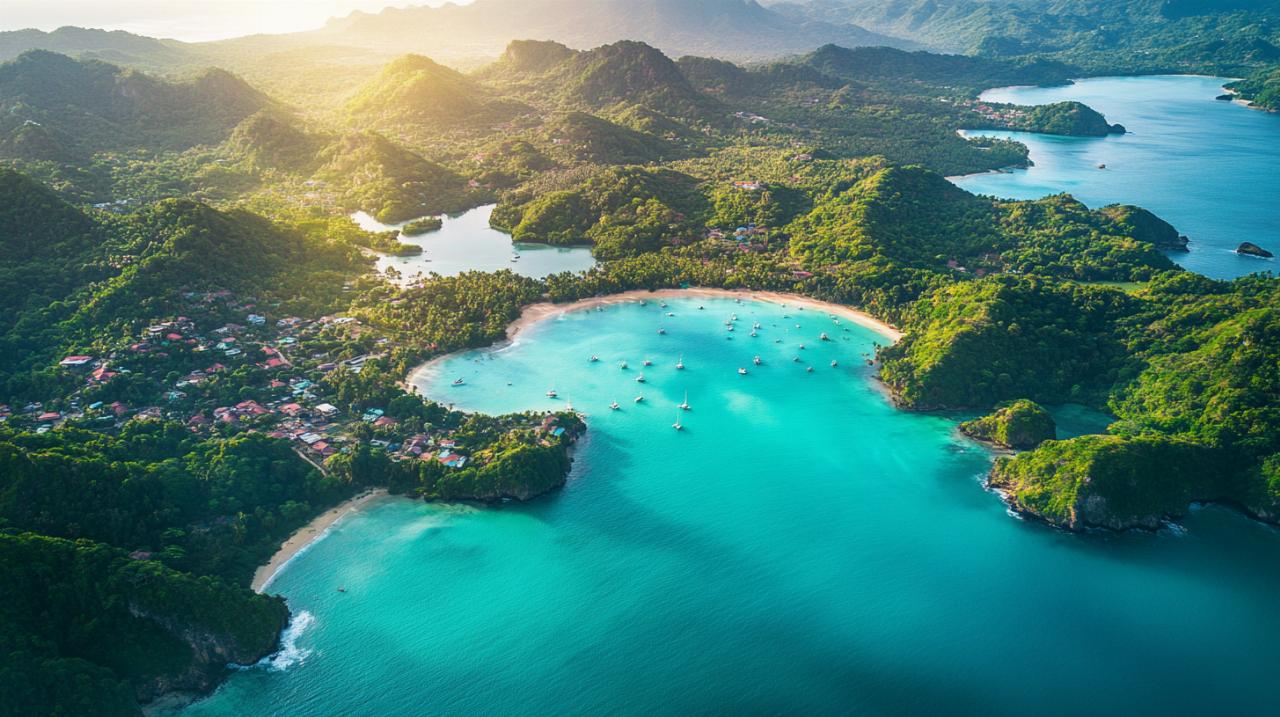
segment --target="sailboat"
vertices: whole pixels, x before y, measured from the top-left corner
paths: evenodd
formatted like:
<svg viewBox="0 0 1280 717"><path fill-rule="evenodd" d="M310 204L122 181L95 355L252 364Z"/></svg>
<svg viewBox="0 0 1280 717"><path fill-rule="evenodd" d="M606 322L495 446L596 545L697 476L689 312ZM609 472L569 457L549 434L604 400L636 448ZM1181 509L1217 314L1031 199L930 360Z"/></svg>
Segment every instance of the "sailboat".
<svg viewBox="0 0 1280 717"><path fill-rule="evenodd" d="M675 366L677 370L682 370L685 368L685 364L683 362L682 354Z"/></svg>
<svg viewBox="0 0 1280 717"><path fill-rule="evenodd" d="M593 363L599 361L599 357L595 355L592 355L589 360L589 361Z"/></svg>
<svg viewBox="0 0 1280 717"><path fill-rule="evenodd" d="M762 360L758 355L753 358L753 364L757 366L763 365L762 364Z"/></svg>
<svg viewBox="0 0 1280 717"><path fill-rule="evenodd" d="M610 409L616 411L620 409L620 406L616 400L613 400L610 405Z"/></svg>
<svg viewBox="0 0 1280 717"><path fill-rule="evenodd" d="M629 367L626 361L624 360L619 365L620 369L625 370Z"/></svg>
<svg viewBox="0 0 1280 717"><path fill-rule="evenodd" d="M686 390L684 401L677 407L682 410L687 411L691 410L691 406L688 402L688 393Z"/></svg>
<svg viewBox="0 0 1280 717"><path fill-rule="evenodd" d="M567 401L565 410L569 412L574 412L575 410L570 397Z"/></svg>
<svg viewBox="0 0 1280 717"><path fill-rule="evenodd" d="M680 421L679 414L677 411L675 422L674 421L673 428L677 431L682 431L683 427Z"/></svg>
<svg viewBox="0 0 1280 717"><path fill-rule="evenodd" d="M553 399L557 397L557 392L553 389L547 391L545 395L549 398Z"/></svg>
<svg viewBox="0 0 1280 717"><path fill-rule="evenodd" d="M636 377L635 381L639 383L643 383L645 382L645 378L643 374L641 374Z"/></svg>

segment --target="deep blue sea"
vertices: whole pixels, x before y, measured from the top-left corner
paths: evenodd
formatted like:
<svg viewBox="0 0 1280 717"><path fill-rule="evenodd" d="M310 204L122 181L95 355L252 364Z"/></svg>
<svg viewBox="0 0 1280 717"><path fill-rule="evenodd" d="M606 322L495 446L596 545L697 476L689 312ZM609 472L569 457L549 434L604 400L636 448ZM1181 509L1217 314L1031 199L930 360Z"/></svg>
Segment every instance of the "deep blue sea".
<svg viewBox="0 0 1280 717"><path fill-rule="evenodd" d="M561 407L570 399L591 426L565 490L529 504L490 508L388 499L343 521L286 567L273 584L297 615L284 652L268 663L239 672L212 697L184 711L184 717L274 716L720 714L1168 715L1274 713L1280 661L1280 533L1221 508L1205 508L1160 533L1072 535L1014 517L980 483L993 455L955 433L953 420L895 411L860 358L879 336L818 311L724 299L684 299L571 313L536 324L510 346L453 357L425 382L426 394L472 409L494 412ZM1097 421L1076 411L1061 414L1078 426ZM687 394L692 411L676 411ZM678 412L686 431L671 428ZM736 312L735 332L723 325Z"/></svg>
<svg viewBox="0 0 1280 717"><path fill-rule="evenodd" d="M987 91L984 100L1034 105L1069 100L1081 101L1127 127L1129 134L1097 138L1064 137L1009 131L979 131L969 135L1011 137L1029 146L1032 168L954 178L958 185L974 193L1026 200L1066 191L1093 208L1113 203L1135 204L1151 209L1192 240L1190 253L1170 255L1183 267L1216 278L1231 278L1259 271L1277 271L1277 261L1235 255L1234 250L1245 240L1280 253L1280 116L1216 99L1227 79L1197 76L1089 78L1061 88L1013 87Z"/></svg>

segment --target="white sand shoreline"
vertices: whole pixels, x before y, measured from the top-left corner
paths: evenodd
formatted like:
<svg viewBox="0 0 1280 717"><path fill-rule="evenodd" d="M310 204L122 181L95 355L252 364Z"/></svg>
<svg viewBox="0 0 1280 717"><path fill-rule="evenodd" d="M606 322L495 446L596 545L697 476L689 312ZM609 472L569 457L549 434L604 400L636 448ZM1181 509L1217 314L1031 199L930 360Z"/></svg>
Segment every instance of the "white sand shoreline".
<svg viewBox="0 0 1280 717"><path fill-rule="evenodd" d="M338 505L322 513L287 539L269 561L256 570L250 588L259 593L264 591L284 566L305 549L321 537L334 525L347 516L358 511L370 503L389 495L387 489L374 489L361 494Z"/></svg>
<svg viewBox="0 0 1280 717"><path fill-rule="evenodd" d="M513 344L521 332L543 320L567 313L633 301L690 298L724 298L750 300L794 306L840 316L875 332L895 343L904 336L898 329L864 312L845 305L826 302L796 294L768 291L733 290L705 288L686 289L634 290L587 299L567 304L539 303L526 306L521 315L507 327L505 345ZM446 354L435 358L411 370L404 380L405 389L411 390L433 375L437 367L455 354Z"/></svg>

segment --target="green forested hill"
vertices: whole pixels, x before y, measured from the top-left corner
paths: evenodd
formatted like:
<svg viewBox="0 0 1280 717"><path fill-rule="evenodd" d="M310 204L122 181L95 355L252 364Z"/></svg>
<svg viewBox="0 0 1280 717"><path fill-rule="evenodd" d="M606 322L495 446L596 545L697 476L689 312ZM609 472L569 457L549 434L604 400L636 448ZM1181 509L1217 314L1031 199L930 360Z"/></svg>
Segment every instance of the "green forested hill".
<svg viewBox="0 0 1280 717"><path fill-rule="evenodd" d="M379 76L365 86L351 99L346 108L352 123L358 127L425 127L444 130L486 128L491 125L509 120L524 110L519 103L495 96L491 91L458 72L419 55L408 55L388 64Z"/></svg>

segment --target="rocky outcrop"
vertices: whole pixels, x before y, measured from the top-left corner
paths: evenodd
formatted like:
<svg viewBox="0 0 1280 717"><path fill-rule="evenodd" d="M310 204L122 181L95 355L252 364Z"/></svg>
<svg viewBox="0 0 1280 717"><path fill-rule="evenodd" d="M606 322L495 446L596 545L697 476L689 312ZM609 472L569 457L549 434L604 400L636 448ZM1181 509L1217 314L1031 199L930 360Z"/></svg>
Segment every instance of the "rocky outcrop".
<svg viewBox="0 0 1280 717"><path fill-rule="evenodd" d="M965 435L1006 448L1027 449L1035 448L1045 441L1056 439L1056 423L1045 409L1030 400L1018 400L1000 408L988 416L960 424L959 429Z"/></svg>
<svg viewBox="0 0 1280 717"><path fill-rule="evenodd" d="M1140 241L1150 242L1163 251L1188 251L1189 238L1179 234L1175 227L1148 210L1132 205L1115 204L1102 207L1099 211L1120 225L1126 234Z"/></svg>
<svg viewBox="0 0 1280 717"><path fill-rule="evenodd" d="M1262 258L1271 258L1274 256L1272 252L1262 248L1255 244L1246 241L1241 243L1236 250L1237 254L1257 257Z"/></svg>

